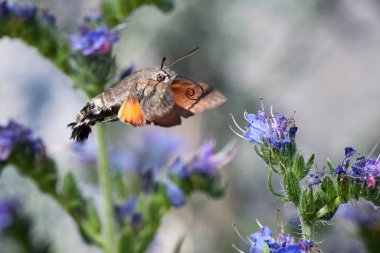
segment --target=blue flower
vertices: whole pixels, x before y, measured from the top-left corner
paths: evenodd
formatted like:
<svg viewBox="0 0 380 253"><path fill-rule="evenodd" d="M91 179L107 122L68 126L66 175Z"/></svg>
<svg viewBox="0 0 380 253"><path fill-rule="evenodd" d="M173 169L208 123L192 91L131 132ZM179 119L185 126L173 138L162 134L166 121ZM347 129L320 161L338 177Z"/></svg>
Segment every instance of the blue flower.
<svg viewBox="0 0 380 253"><path fill-rule="evenodd" d="M183 162L179 157L174 162L169 168L169 172L173 174L179 174L180 178L184 179L188 177L192 174L199 174L203 175L207 177L213 177L218 170L230 162L234 158L235 154L235 150L228 147L218 153L215 152L215 142L209 141L202 144L199 152L187 163Z"/></svg>
<svg viewBox="0 0 380 253"><path fill-rule="evenodd" d="M311 189L312 186L321 184L322 182L321 178L323 177L324 173L322 170L321 172L317 172L309 174L310 180L309 178L308 185Z"/></svg>
<svg viewBox="0 0 380 253"><path fill-rule="evenodd" d="M37 9L34 5L26 3L21 3L23 4L17 3L8 3L8 7L9 13L10 13L18 17L20 17L24 19L28 19L35 16Z"/></svg>
<svg viewBox="0 0 380 253"><path fill-rule="evenodd" d="M114 210L116 218L119 223L124 223L127 219L132 225L132 226L136 227L140 225L142 220L141 213L137 212L135 208L136 208L137 199L136 197L132 197L127 201L123 204L115 207Z"/></svg>
<svg viewBox="0 0 380 253"><path fill-rule="evenodd" d="M9 11L7 1L0 1L0 17L3 17L9 14Z"/></svg>
<svg viewBox="0 0 380 253"><path fill-rule="evenodd" d="M56 17L50 13L49 12L48 10L43 9L42 11L41 9L41 14L42 20L44 20L48 25L55 26L56 24Z"/></svg>
<svg viewBox="0 0 380 253"><path fill-rule="evenodd" d="M362 156L355 159L354 163L350 168L350 162L352 158L357 152L356 150L348 146L345 150L345 157L342 162L342 164L338 165L334 172L340 176L348 174L353 177L359 182L366 183L368 188L374 187L377 183L376 178L380 176L380 161L378 157L377 159L370 157L366 157Z"/></svg>
<svg viewBox="0 0 380 253"><path fill-rule="evenodd" d="M244 117L247 122L247 128L244 130L237 124L233 117L232 118L235 124L241 133L238 133L233 130L237 135L243 138L249 142L255 144L265 144L270 146L276 149L284 148L286 144L291 143L295 137L298 128L293 125L293 120L287 119L284 115L280 114L276 116L272 115L268 116L263 110L258 110L256 114L252 114L244 113Z"/></svg>
<svg viewBox="0 0 380 253"><path fill-rule="evenodd" d="M346 218L357 224L359 226L364 229L376 228L380 223L380 213L378 209L370 202L365 201L361 200L355 204L354 203L346 204L344 205L342 210L341 215Z"/></svg>
<svg viewBox="0 0 380 253"><path fill-rule="evenodd" d="M132 66L130 66L124 70L120 75L120 80L121 80L128 76L134 71L134 67Z"/></svg>
<svg viewBox="0 0 380 253"><path fill-rule="evenodd" d="M310 250L313 245L313 241L309 241L301 240L296 244L293 237L284 233L280 233L275 237L269 227L259 225L261 226L261 231L251 234L248 239L243 238L237 230L235 229L242 240L249 244L250 248L249 253L263 253L264 249L268 249L270 253L306 253ZM239 250L235 245L234 247L241 253L244 251Z"/></svg>
<svg viewBox="0 0 380 253"><path fill-rule="evenodd" d="M11 131L0 129L0 161L4 161L7 160L11 153L13 148L14 142L14 135Z"/></svg>
<svg viewBox="0 0 380 253"><path fill-rule="evenodd" d="M10 121L6 127L0 126L0 161L4 161L8 159L12 152L15 146L19 144L24 145L30 149L34 154L42 157L46 155L46 149L41 139L39 138L34 138L32 135L31 130L19 124L14 121Z"/></svg>
<svg viewBox="0 0 380 253"><path fill-rule="evenodd" d="M167 180L165 184L166 186L166 193L170 203L174 206L176 207L180 207L184 205L186 202L185 196L182 190L175 184L169 180Z"/></svg>
<svg viewBox="0 0 380 253"><path fill-rule="evenodd" d="M74 51L80 51L83 55L87 56L94 55L101 55L108 54L111 50L114 43L118 41L119 37L119 33L111 29L104 25L96 27L92 27L87 24L85 24L79 27L79 34L76 34L69 37L69 42L71 46Z"/></svg>
<svg viewBox="0 0 380 253"><path fill-rule="evenodd" d="M11 225L13 221L15 215L18 211L20 207L20 202L16 199L7 199L3 200L0 200L0 236L4 233L5 229Z"/></svg>

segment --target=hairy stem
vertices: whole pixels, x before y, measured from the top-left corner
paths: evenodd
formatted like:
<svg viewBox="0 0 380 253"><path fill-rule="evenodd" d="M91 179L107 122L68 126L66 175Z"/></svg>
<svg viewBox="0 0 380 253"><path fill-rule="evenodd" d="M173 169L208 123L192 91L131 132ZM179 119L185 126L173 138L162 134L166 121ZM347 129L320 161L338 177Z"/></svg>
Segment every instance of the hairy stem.
<svg viewBox="0 0 380 253"><path fill-rule="evenodd" d="M305 240L313 240L314 234L314 224L313 222L304 220L301 217L301 224L302 234L302 238Z"/></svg>
<svg viewBox="0 0 380 253"><path fill-rule="evenodd" d="M104 240L105 244L104 249L105 253L116 253L115 242L115 233L113 215L112 199L110 183L110 178L108 166L108 158L106 145L105 126L102 124L97 125L98 151L98 166L99 180L102 192L103 199L104 213L105 219L104 223L105 229Z"/></svg>

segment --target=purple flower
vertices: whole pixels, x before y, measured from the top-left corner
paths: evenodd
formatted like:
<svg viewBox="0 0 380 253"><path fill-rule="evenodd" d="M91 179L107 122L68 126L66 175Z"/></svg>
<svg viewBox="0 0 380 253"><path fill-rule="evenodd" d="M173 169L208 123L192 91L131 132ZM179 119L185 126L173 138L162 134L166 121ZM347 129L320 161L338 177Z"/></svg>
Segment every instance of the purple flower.
<svg viewBox="0 0 380 253"><path fill-rule="evenodd" d="M202 144L199 152L187 163L184 162L178 157L170 167L169 171L174 174L178 174L183 180L188 177L192 174L199 174L203 175L207 177L213 177L218 170L230 162L234 158L235 154L235 150L228 147L218 153L215 153L215 142L209 141Z"/></svg>
<svg viewBox="0 0 380 253"><path fill-rule="evenodd" d="M120 75L120 80L121 80L128 76L134 71L134 67L132 66L130 66L124 70Z"/></svg>
<svg viewBox="0 0 380 253"><path fill-rule="evenodd" d="M251 143L258 144L266 144L276 149L284 148L286 144L291 143L295 137L297 129L294 125L290 124L291 120L288 120L284 115L280 114L276 116L272 115L268 116L263 110L258 110L256 114L252 114L244 113L244 117L247 122L247 128L244 130L237 124L233 117L232 118L235 124L241 133L238 133L233 130L236 134Z"/></svg>
<svg viewBox="0 0 380 253"><path fill-rule="evenodd" d="M33 5L29 3L21 3L23 4L17 3L8 3L8 7L9 13L10 13L18 17L20 17L24 19L28 19L35 16L36 12L37 12L37 8Z"/></svg>
<svg viewBox="0 0 380 253"><path fill-rule="evenodd" d="M117 32L105 26L101 26L93 28L86 24L79 27L80 33L73 35L69 37L69 42L71 46L74 51L80 51L83 55L87 56L94 55L101 55L108 54L111 50L113 44L120 38Z"/></svg>
<svg viewBox="0 0 380 253"><path fill-rule="evenodd" d="M177 154L181 146L180 140L176 137L163 131L154 131L148 131L144 132L142 140L133 155L136 157L136 168L138 172L143 172L147 169L153 168L157 170L161 168L168 163L169 159L173 157L173 155Z"/></svg>
<svg viewBox="0 0 380 253"><path fill-rule="evenodd" d="M275 237L269 227L259 225L261 226L261 231L251 234L248 239L243 238L240 233L236 230L238 234L242 240L249 244L250 248L249 253L263 253L264 249L268 249L270 253L308 253L313 244L313 241L309 241L301 240L297 243L294 242L294 238L289 235L282 233L280 233ZM240 250L235 246L234 246L240 253L245 253Z"/></svg>
<svg viewBox="0 0 380 253"><path fill-rule="evenodd" d="M377 159L370 157L366 157L362 156L355 159L354 163L350 168L350 162L352 158L358 152L351 147L345 148L345 157L342 162L342 164L338 165L335 170L335 173L341 176L347 174L355 178L359 182L366 183L368 188L374 187L377 183L376 178L380 176L380 161L378 157Z"/></svg>
<svg viewBox="0 0 380 253"><path fill-rule="evenodd" d="M379 209L374 206L371 202L361 200L361 201L355 203L345 204L341 210L342 210L341 215L346 218L352 221L358 225L362 228L368 229L373 227L376 228L380 223L380 213Z"/></svg>
<svg viewBox="0 0 380 253"><path fill-rule="evenodd" d="M115 207L114 209L115 215L116 218L119 223L123 223L127 220L129 220L132 225L132 226L136 227L140 225L141 224L141 220L142 218L140 213L135 210L137 199L136 197L132 197L127 201L123 204Z"/></svg>
<svg viewBox="0 0 380 253"><path fill-rule="evenodd" d="M170 203L174 206L176 207L180 207L183 206L186 202L185 196L182 190L175 184L169 180L167 180L165 184L166 186L166 193Z"/></svg>
<svg viewBox="0 0 380 253"><path fill-rule="evenodd" d="M7 160L11 153L14 145L14 135L11 131L5 130L0 128L0 161L4 161Z"/></svg>
<svg viewBox="0 0 380 253"><path fill-rule="evenodd" d="M42 20L44 20L48 25L55 26L56 24L56 17L50 13L49 12L48 10L43 9L42 11L41 9L41 14Z"/></svg>
<svg viewBox="0 0 380 253"><path fill-rule="evenodd" d="M6 199L4 200L0 200L0 236L4 233L5 229L11 225L13 221L15 215L20 207L20 202L16 199Z"/></svg>
<svg viewBox="0 0 380 253"><path fill-rule="evenodd" d="M102 20L102 18L99 12L93 12L89 14L84 17L84 21L86 24L90 24L92 23L96 24L100 24Z"/></svg>
<svg viewBox="0 0 380 253"><path fill-rule="evenodd" d="M1 17L5 16L9 14L9 10L8 6L7 1L0 1L0 17Z"/></svg>
<svg viewBox="0 0 380 253"><path fill-rule="evenodd" d="M31 131L27 128L19 124L14 121L10 121L7 126L4 127L0 126L0 161L4 161L8 159L16 145L25 145L36 155L45 156L46 152L45 147L41 139L33 137Z"/></svg>
<svg viewBox="0 0 380 253"><path fill-rule="evenodd" d="M318 184L322 183L321 178L323 177L324 173L322 170L321 172L319 172L311 173L309 176L310 178L308 182L308 186L311 188L315 185L320 185Z"/></svg>

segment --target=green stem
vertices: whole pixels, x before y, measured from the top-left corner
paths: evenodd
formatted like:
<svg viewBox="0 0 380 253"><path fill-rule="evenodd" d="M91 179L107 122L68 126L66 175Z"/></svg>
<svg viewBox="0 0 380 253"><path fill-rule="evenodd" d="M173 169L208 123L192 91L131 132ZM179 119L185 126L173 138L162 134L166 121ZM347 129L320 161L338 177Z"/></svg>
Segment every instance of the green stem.
<svg viewBox="0 0 380 253"><path fill-rule="evenodd" d="M102 192L104 209L105 221L104 223L105 227L104 241L105 241L104 251L107 253L116 253L115 244L115 239L113 214L112 197L111 195L110 178L108 166L108 158L106 145L105 126L102 124L97 125L98 149L98 167L99 179Z"/></svg>
<svg viewBox="0 0 380 253"><path fill-rule="evenodd" d="M301 219L302 239L303 238L305 240L313 240L314 234L314 223L310 221L306 221Z"/></svg>

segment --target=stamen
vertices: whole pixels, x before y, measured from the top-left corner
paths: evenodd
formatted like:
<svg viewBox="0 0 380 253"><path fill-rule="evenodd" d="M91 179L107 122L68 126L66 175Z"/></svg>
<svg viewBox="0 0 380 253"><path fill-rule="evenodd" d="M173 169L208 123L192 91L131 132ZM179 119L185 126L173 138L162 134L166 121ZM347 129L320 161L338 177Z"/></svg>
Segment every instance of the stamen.
<svg viewBox="0 0 380 253"><path fill-rule="evenodd" d="M263 97L261 97L260 100L262 110L264 113L265 109L264 111Z"/></svg>
<svg viewBox="0 0 380 253"><path fill-rule="evenodd" d="M379 144L380 144L380 140L378 141L376 142L378 143L376 143L368 156L368 157L372 156L372 155L376 149Z"/></svg>
<svg viewBox="0 0 380 253"><path fill-rule="evenodd" d="M238 133L233 129L231 125L229 126L232 132L238 136L244 139L245 139L242 135Z"/></svg>
<svg viewBox="0 0 380 253"><path fill-rule="evenodd" d="M235 126L242 132L246 132L237 124L236 120L235 120L233 115L232 114L231 112L230 115L232 119L235 124Z"/></svg>
<svg viewBox="0 0 380 253"><path fill-rule="evenodd" d="M259 221L257 218L256 221L257 223L262 230L263 226Z"/></svg>
<svg viewBox="0 0 380 253"><path fill-rule="evenodd" d="M249 241L242 236L238 230L235 224L232 225L234 229L242 241L243 241L249 245L252 245Z"/></svg>
<svg viewBox="0 0 380 253"><path fill-rule="evenodd" d="M246 253L242 251L234 244L232 244L232 248L233 248L240 253Z"/></svg>

